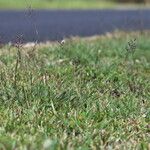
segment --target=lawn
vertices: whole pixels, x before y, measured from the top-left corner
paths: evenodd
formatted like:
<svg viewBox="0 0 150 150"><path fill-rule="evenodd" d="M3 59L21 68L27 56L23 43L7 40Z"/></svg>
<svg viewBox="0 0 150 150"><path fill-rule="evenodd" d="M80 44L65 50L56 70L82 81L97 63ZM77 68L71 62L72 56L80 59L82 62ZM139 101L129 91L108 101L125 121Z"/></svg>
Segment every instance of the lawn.
<svg viewBox="0 0 150 150"><path fill-rule="evenodd" d="M31 8L36 9L114 9L118 8L120 9L124 8L125 9L150 8L150 6L147 2L147 4L141 4L125 3L127 4L119 3L114 2L116 1L110 0L0 0L0 8L1 10L10 9L20 10L21 9L27 9L31 7Z"/></svg>
<svg viewBox="0 0 150 150"><path fill-rule="evenodd" d="M149 32L141 33L124 33L119 32L99 37L82 39L78 38L67 40L65 44L53 43L38 45L34 48L17 45L17 47L9 45L1 45L0 52L0 149L29 149L33 150L48 149L69 149L87 150L90 149L141 149L145 150L150 148L150 57L150 43Z"/></svg>
<svg viewBox="0 0 150 150"><path fill-rule="evenodd" d="M0 0L0 8L3 9L25 9L30 6L33 8L42 9L42 8L47 9L51 8L54 9L58 8L59 9L76 9L97 8L112 8L115 4L114 2L102 0Z"/></svg>

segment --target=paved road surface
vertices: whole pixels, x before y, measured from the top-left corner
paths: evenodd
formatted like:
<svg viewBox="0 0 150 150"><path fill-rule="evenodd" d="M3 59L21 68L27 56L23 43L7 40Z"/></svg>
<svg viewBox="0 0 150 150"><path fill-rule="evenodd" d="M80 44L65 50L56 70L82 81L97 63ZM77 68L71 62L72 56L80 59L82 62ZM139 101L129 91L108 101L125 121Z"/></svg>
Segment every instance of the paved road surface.
<svg viewBox="0 0 150 150"><path fill-rule="evenodd" d="M24 42L30 42L38 40L38 41L55 40L59 40L64 37L77 36L88 36L107 33L105 32L110 32L117 29L122 30L137 30L150 29L150 10L83 10L72 10L68 11L62 10L56 11L58 10L43 10L37 11L0 11L0 41L3 42L15 41L16 37L21 36L22 34Z"/></svg>

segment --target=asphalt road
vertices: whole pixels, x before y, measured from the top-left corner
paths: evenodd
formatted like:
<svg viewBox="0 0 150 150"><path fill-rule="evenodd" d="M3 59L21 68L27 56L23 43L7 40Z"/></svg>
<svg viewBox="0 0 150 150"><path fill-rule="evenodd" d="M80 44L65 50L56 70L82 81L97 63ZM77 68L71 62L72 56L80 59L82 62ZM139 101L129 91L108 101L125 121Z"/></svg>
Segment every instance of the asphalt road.
<svg viewBox="0 0 150 150"><path fill-rule="evenodd" d="M18 37L22 37L23 42L33 42L37 40L40 42L50 40L60 40L65 37L76 36L87 36L103 34L107 32L113 31L117 29L122 30L137 30L150 29L150 10L58 10L60 11L54 10L42 10L36 11L38 10L31 11L0 11L0 42L4 42L15 41Z"/></svg>

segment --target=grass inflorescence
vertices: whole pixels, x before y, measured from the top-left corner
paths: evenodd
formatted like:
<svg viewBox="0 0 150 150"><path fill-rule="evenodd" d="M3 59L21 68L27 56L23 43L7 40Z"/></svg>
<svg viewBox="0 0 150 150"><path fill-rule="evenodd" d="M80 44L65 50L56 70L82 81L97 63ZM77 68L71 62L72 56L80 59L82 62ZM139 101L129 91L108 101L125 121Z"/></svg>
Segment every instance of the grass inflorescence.
<svg viewBox="0 0 150 150"><path fill-rule="evenodd" d="M115 34L93 39L87 39L67 40L62 46L58 43L50 44L46 46L38 46L38 44L36 49L26 48L23 44L20 48L9 45L5 45L0 48L0 139L0 149L81 149L150 149L150 84L149 80L150 74L150 40L146 34L123 34L117 33ZM136 35L136 43L134 41Z"/></svg>

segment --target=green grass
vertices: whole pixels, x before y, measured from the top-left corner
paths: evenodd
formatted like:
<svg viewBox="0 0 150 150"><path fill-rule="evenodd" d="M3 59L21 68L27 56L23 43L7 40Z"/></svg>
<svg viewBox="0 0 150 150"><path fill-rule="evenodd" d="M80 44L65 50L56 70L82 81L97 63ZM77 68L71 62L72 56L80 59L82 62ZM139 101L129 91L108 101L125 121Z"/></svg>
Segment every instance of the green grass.
<svg viewBox="0 0 150 150"><path fill-rule="evenodd" d="M121 8L130 9L145 8L149 8L150 6L147 2L147 4L141 4L125 3L127 4L118 3L112 0L0 0L0 9L27 9L31 7L31 8L36 9L107 9L112 8L110 9Z"/></svg>
<svg viewBox="0 0 150 150"><path fill-rule="evenodd" d="M47 9L51 8L52 9L79 9L98 8L112 8L115 4L114 2L102 0L14 0L0 0L0 8L3 9L25 9L29 6L33 7L31 8L43 9L41 8Z"/></svg>
<svg viewBox="0 0 150 150"><path fill-rule="evenodd" d="M0 149L55 149L78 149L82 150L95 149L141 149L145 150L150 148L150 74L150 41L149 34L133 34L115 33L115 34L93 39L85 39L69 40L62 46L56 43L45 46L40 46L34 50L30 48L23 48L17 49L8 45L3 46L0 50L0 141ZM125 48L128 44L128 41L137 37L136 45L137 47L133 55L132 51L134 47L127 52Z"/></svg>

